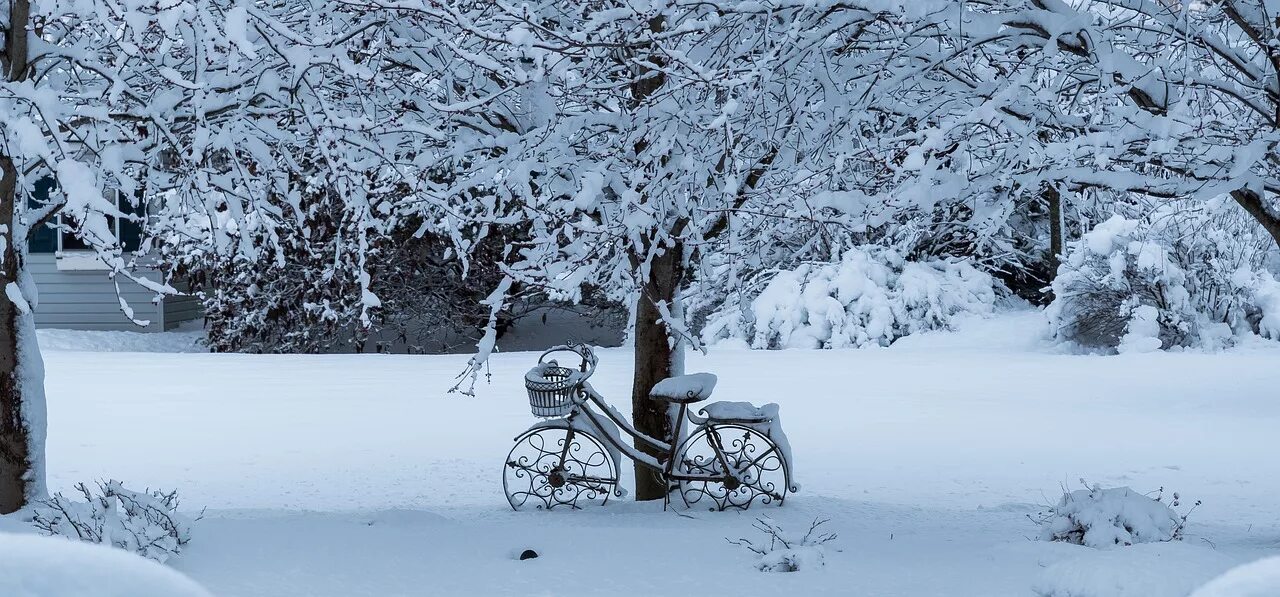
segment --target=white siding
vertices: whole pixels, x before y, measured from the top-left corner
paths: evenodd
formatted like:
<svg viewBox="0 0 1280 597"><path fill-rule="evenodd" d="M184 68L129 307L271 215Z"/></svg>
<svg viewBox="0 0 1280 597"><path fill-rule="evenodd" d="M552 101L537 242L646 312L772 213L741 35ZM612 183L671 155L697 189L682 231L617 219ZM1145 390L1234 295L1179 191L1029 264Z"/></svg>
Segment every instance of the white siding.
<svg viewBox="0 0 1280 597"><path fill-rule="evenodd" d="M177 326L182 321L200 317L198 303L189 297L170 298L160 303L153 302L156 294L127 279L119 279L119 296L114 282L102 271L72 271L58 270L55 255L47 253L28 254L28 267L39 291L39 302L36 312L36 327L96 330L159 331ZM120 306L120 297L126 298L137 320L148 320L152 323L145 327L136 325L126 317Z"/></svg>

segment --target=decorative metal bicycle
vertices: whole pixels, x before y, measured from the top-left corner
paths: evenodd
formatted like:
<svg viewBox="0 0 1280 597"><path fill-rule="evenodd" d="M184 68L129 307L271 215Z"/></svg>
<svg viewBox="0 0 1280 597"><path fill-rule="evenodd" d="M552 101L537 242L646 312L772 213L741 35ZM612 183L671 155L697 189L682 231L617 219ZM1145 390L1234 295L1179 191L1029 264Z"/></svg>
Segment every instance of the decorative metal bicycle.
<svg viewBox="0 0 1280 597"><path fill-rule="evenodd" d="M586 504L603 504L612 496L625 495L619 483L619 462L621 454L661 474L688 507L707 507L712 510L745 509L754 503L782 505L787 492L799 490L791 481L792 464L789 445L780 425L776 403L759 407L743 402L717 402L706 405L696 416L689 407L710 397L717 378L712 374L700 373L669 378L655 385L649 398L679 406L675 437L660 440L639 432L587 382L596 369L597 359L590 347L580 344L556 346L542 354L537 365L527 372L525 381L533 414L544 419L516 438L504 465L503 486L510 505L517 510L530 504L541 510L561 506L579 508ZM582 360L578 370L562 366L547 356L564 352L573 353ZM623 441L618 428L638 442L665 456L656 459ZM681 437L686 419L694 426L687 437Z"/></svg>

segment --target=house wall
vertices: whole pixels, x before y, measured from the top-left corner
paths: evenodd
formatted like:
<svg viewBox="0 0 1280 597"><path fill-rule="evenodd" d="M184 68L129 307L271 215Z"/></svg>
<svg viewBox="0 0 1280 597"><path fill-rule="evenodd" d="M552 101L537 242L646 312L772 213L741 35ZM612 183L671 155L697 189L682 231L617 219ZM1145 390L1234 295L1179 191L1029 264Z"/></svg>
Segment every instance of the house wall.
<svg viewBox="0 0 1280 597"><path fill-rule="evenodd" d="M39 292L39 301L35 315L37 327L94 330L116 330L146 332L175 328L180 322L200 317L199 306L191 297L171 297L158 304L153 301L155 293L140 286L131 280L119 278L119 296L115 284L102 270L72 271L58 269L55 255L51 253L32 253L27 256L27 265ZM151 321L149 326L138 326L127 318L120 307L120 297L127 299L136 319Z"/></svg>
<svg viewBox="0 0 1280 597"><path fill-rule="evenodd" d="M181 323L203 318L204 313L199 301L193 296L183 295L181 296L168 296L163 300L164 330L175 329ZM184 283L173 283L174 287L181 291L185 292L189 290L189 286Z"/></svg>

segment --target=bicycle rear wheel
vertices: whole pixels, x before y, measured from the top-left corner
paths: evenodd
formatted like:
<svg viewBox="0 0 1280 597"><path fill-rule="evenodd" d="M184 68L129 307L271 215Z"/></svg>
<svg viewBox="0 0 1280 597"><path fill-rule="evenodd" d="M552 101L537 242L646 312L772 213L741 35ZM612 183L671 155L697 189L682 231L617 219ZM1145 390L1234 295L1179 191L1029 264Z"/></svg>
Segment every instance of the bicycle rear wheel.
<svg viewBox="0 0 1280 597"><path fill-rule="evenodd" d="M682 445L677 458L676 469L681 475L709 477L709 479L683 480L679 481L679 490L687 508L704 507L711 510L746 509L756 503L782 505L790 482L786 461L780 449L770 438L754 428L738 424L714 424L697 429Z"/></svg>
<svg viewBox="0 0 1280 597"><path fill-rule="evenodd" d="M531 506L537 509L550 509L556 507L580 508L587 505L603 505L618 488L618 471L616 462L601 440L587 431L557 427L543 427L530 430L518 437L504 464L503 485L509 504L516 510Z"/></svg>

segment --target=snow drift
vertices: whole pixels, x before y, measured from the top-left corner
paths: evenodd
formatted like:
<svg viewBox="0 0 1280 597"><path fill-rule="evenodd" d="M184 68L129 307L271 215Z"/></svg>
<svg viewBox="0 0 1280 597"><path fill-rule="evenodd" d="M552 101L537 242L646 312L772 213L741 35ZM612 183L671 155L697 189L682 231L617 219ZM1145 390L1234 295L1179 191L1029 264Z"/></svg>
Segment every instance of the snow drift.
<svg viewBox="0 0 1280 597"><path fill-rule="evenodd" d="M117 549L59 538L18 534L0 533L0 596L13 597L211 597L210 593L183 575L160 564Z"/></svg>
<svg viewBox="0 0 1280 597"><path fill-rule="evenodd" d="M1190 597L1272 597L1280 594L1280 557L1270 557L1234 568L1192 593Z"/></svg>

